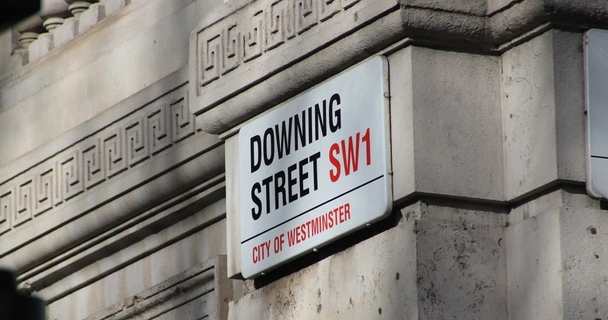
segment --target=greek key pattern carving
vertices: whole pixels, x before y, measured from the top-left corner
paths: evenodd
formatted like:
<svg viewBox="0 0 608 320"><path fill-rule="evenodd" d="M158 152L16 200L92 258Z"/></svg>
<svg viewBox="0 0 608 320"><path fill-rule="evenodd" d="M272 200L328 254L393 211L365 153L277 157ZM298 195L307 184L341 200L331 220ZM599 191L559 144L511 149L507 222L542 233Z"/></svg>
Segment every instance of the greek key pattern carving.
<svg viewBox="0 0 608 320"><path fill-rule="evenodd" d="M216 23L201 30L197 35L197 67L199 87L204 87L240 66L249 62L293 39L319 24L330 19L341 11L349 8L361 0L271 0L262 10L253 6L244 13L234 14Z"/></svg>
<svg viewBox="0 0 608 320"><path fill-rule="evenodd" d="M196 133L194 116L189 111L187 94L186 90L178 90L149 104L138 111L124 118L112 126L96 133L55 156L44 161L8 181L0 186L0 235L33 220L57 207L102 184L106 181L151 158Z"/></svg>

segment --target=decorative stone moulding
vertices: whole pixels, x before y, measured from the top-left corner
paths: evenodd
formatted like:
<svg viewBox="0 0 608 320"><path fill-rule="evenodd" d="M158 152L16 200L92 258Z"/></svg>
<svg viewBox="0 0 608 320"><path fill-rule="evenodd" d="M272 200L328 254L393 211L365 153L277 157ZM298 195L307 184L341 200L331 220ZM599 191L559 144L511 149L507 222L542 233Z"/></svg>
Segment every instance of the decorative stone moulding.
<svg viewBox="0 0 608 320"><path fill-rule="evenodd" d="M181 318L186 314L193 319L202 319L219 320L228 318L228 303L232 296L232 282L226 278L226 256L217 256L202 264L191 268L148 289L111 306L84 320L115 320L133 318L146 319L161 318Z"/></svg>
<svg viewBox="0 0 608 320"><path fill-rule="evenodd" d="M51 32L63 23L64 18L69 17L70 13L68 9L68 5L65 1L61 0L43 0L41 12L39 16L44 20L43 25L47 30L47 31Z"/></svg>
<svg viewBox="0 0 608 320"><path fill-rule="evenodd" d="M163 203L174 201L175 197L187 194L195 187L221 174L224 170L224 154L223 145L215 136L195 131L194 117L188 112L185 83L180 90L172 91L134 113L130 113L113 126L107 127L9 180L0 187L0 232L5 232L0 238L0 264L11 268L20 275L70 249L116 225L117 221L124 221L135 217ZM173 152L161 152L168 148L172 148Z"/></svg>
<svg viewBox="0 0 608 320"><path fill-rule="evenodd" d="M204 131L216 134L223 133L334 74L405 39L419 44L486 53L500 53L555 26L574 26L585 20L585 28L608 24L608 8L602 2L590 0L578 1L561 0L493 1L479 0L463 3L458 1L342 0L302 0L254 1L236 0L225 4L205 17L191 34L190 47L190 78L191 109Z"/></svg>
<svg viewBox="0 0 608 320"><path fill-rule="evenodd" d="M149 105L143 110L128 117L110 128L100 131L81 142L31 168L24 173L10 178L4 183L0 184L0 235L66 203L117 175L149 159L164 150L195 134L194 117L188 113L187 91L182 90L162 98ZM0 248L0 257L5 253Z"/></svg>

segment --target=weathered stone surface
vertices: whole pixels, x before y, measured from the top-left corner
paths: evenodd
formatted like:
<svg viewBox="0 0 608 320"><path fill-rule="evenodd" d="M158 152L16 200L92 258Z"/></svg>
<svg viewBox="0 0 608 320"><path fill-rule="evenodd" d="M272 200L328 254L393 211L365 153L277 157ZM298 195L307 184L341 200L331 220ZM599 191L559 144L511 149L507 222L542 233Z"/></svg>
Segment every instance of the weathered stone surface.
<svg viewBox="0 0 608 320"><path fill-rule="evenodd" d="M291 36L288 22L278 33L284 38L277 42L263 32L249 34L252 47L244 45L249 25L244 27L234 21L249 21L249 16L253 17L255 23L262 23L269 9L256 2L228 16L226 20L218 24L218 16L212 16L203 21L192 34L190 61L199 67L193 69L190 77L193 88L193 114L204 115L201 122L204 130L214 133L221 133L258 114L327 76L327 72L334 73L369 55L376 53L392 43L397 38L409 37L418 42L446 47L487 52L502 52L515 45L533 37L549 28L548 22L559 24L576 23L571 16L561 13L570 10L588 18L589 25L602 24L608 14L608 10L599 8L594 1L582 1L572 5L560 1L548 3L539 0L500 4L500 10L489 16L480 13L487 9L483 1L475 1L475 5L460 7L462 2L446 1L442 2L428 1L418 2L404 1L397 12L395 6L388 2L374 2L370 10L365 1L356 3L350 10L342 11L334 16L350 16L340 19L330 18L314 26L302 35ZM350 47L346 37L336 41L347 30L351 32L358 29L356 39L375 42L371 46L366 43ZM234 53L237 47L258 52L249 56ZM401 21L390 21L393 13L399 13ZM278 86L278 79L283 79L282 84L290 84L285 89ZM332 32L314 32L322 27ZM314 50L321 50L308 57L306 53ZM298 50L292 50L293 43L297 43ZM246 70L248 77L238 76ZM371 24L363 27L363 20ZM393 23L392 28L385 29L387 25ZM257 16L253 14L259 12L266 12ZM261 38L254 41L253 36ZM257 84L263 78L265 82Z"/></svg>
<svg viewBox="0 0 608 320"><path fill-rule="evenodd" d="M241 253L240 248L241 244L240 211L240 189L239 176L240 178L239 162L238 135L229 137L225 140L226 164L226 197L227 201L226 210L227 211L226 218L227 230L226 230L228 254L227 259L227 276L231 278L240 276L241 270Z"/></svg>
<svg viewBox="0 0 608 320"><path fill-rule="evenodd" d="M559 209L554 209L506 228L505 235L509 305L508 312L510 319L537 319L541 318L558 319L563 319L562 308L563 298L562 257L560 247L559 218Z"/></svg>
<svg viewBox="0 0 608 320"><path fill-rule="evenodd" d="M230 319L306 319L319 317L325 319L363 318L368 319L386 318L391 319L507 319L504 253L500 241L506 216L498 213L475 207L455 209L440 205L418 203L402 210L405 216L397 227L377 235L311 266L246 295L230 305Z"/></svg>
<svg viewBox="0 0 608 320"><path fill-rule="evenodd" d="M8 215L8 219L0 223L0 230L7 232L0 243L0 264L13 268L18 272L23 272L88 238L104 231L118 221L141 213L154 205L167 200L183 191L223 172L224 158L221 143L215 136L201 133L195 134L194 118L187 113L187 90L182 86L133 108L140 110L127 112L111 126L107 126L75 144L67 145L68 149L42 161L22 174L6 178L5 182L0 187L0 202L4 204L2 212ZM80 132L73 132L78 138Z"/></svg>
<svg viewBox="0 0 608 320"><path fill-rule="evenodd" d="M416 291L416 254L414 224L414 219L403 221L399 226L334 255L311 266L246 295L240 299L230 303L229 319L262 319L266 320L277 319L373 319L381 318L394 319L418 319Z"/></svg>
<svg viewBox="0 0 608 320"><path fill-rule="evenodd" d="M606 283L608 276L605 269L601 267L603 257L608 256L608 246L606 246L606 215L601 210L562 207L543 212L508 227L505 232L507 259L507 272L509 296L509 318L514 319L528 319L549 318L562 319L603 318L608 312L608 304L603 297L607 294Z"/></svg>
<svg viewBox="0 0 608 320"><path fill-rule="evenodd" d="M503 191L501 121L499 94L499 60L493 57L433 50L415 47L409 47L390 56L391 117L394 182L394 199L398 201L417 192L499 201L504 200Z"/></svg>
<svg viewBox="0 0 608 320"><path fill-rule="evenodd" d="M88 9L83 12L78 16L79 20L78 29L79 33L82 33L93 27L103 19L105 18L105 6L98 3L93 3Z"/></svg>
<svg viewBox="0 0 608 320"><path fill-rule="evenodd" d="M504 199L503 190L502 155L499 75L499 61L495 57L416 48L412 48L413 124L415 144L413 151L415 166L416 192L452 195L457 196L499 201Z"/></svg>
<svg viewBox="0 0 608 320"><path fill-rule="evenodd" d="M418 309L419 319L507 319L507 297L504 249L502 245L503 232L506 219L503 209L465 204L461 206L452 202L449 206L445 203L429 204L421 203L420 216L416 226Z"/></svg>
<svg viewBox="0 0 608 320"><path fill-rule="evenodd" d="M502 103L504 140L505 182L506 200L517 198L536 189L544 187L559 180L585 181L584 105L583 93L582 38L580 34L556 31L549 31L534 39L504 53L502 57Z"/></svg>
<svg viewBox="0 0 608 320"><path fill-rule="evenodd" d="M78 26L79 20L75 18L68 18L64 20L63 24L55 29L53 33L53 40L54 42L53 47L57 47L73 39L78 33Z"/></svg>
<svg viewBox="0 0 608 320"><path fill-rule="evenodd" d="M28 49L29 53L29 60L35 60L47 54L53 47L53 35L49 33L43 33L33 42L30 45Z"/></svg>
<svg viewBox="0 0 608 320"><path fill-rule="evenodd" d="M608 300L604 298L608 295L608 271L605 267L605 261L608 257L608 217L604 211L600 210L586 209L564 208L560 215L561 249L563 268L563 319L590 319L605 318L608 314Z"/></svg>
<svg viewBox="0 0 608 320"><path fill-rule="evenodd" d="M4 76L0 83L1 98L0 103L0 126L3 130L0 140L0 166L4 166L21 156L38 148L43 148L53 139L102 113L102 112L187 65L188 55L188 35L204 13L222 1L218 0L200 0L156 1L132 3L129 8L113 16L113 22L94 32L87 32L79 36L77 41L68 46L62 46L48 53L42 61L34 62L14 74Z"/></svg>
<svg viewBox="0 0 608 320"><path fill-rule="evenodd" d="M210 319L226 319L227 303L232 291L232 282L225 277L225 257L221 256L217 257L218 252L210 252L203 255L191 256L190 265L175 266L169 262L166 267L158 263L172 256L184 255L179 250L189 249L196 241L213 235L201 233L183 240L112 274L82 289L72 296L49 305L48 312L50 319L142 319L147 319L160 316L160 319L198 319L206 316ZM155 277L162 274L161 280L156 282Z"/></svg>
<svg viewBox="0 0 608 320"><path fill-rule="evenodd" d="M391 159L393 174L393 200L399 201L413 194L416 190L416 176L414 150L415 146L414 125L414 114L412 64L412 51L414 48L410 46L399 51L393 54L388 57L390 74L389 75L390 93L391 97L390 101L391 141Z"/></svg>

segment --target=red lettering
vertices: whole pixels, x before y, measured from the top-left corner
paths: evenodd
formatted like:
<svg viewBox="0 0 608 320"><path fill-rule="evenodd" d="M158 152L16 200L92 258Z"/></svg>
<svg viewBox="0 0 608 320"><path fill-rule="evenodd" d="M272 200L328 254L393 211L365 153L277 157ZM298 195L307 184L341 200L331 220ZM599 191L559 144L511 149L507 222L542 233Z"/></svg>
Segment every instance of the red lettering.
<svg viewBox="0 0 608 320"><path fill-rule="evenodd" d="M362 137L360 132L358 132L354 135L340 141L340 144L336 143L331 145L328 154L330 163L333 167L329 171L330 181L335 182L339 180L342 172L342 165L344 170L343 172L347 176L358 171L358 167L360 155L360 142L365 143L365 158L367 167L371 165L371 131L368 127ZM342 154L341 160L337 156L338 154Z"/></svg>
<svg viewBox="0 0 608 320"><path fill-rule="evenodd" d="M259 247L255 246L252 251L253 261L254 264L258 262L259 261L258 258L258 248Z"/></svg>
<svg viewBox="0 0 608 320"><path fill-rule="evenodd" d="M350 220L351 216L350 218L350 205L351 204L347 203L343 206L345 207L345 212L346 220Z"/></svg>
<svg viewBox="0 0 608 320"><path fill-rule="evenodd" d="M288 246L290 247L294 245L295 245L295 238L296 238L294 229L292 229L288 231Z"/></svg>
<svg viewBox="0 0 608 320"><path fill-rule="evenodd" d="M332 182L336 182L340 177L340 164L338 160L335 156L335 154L340 154L339 145L335 143L331 145L329 152L329 160L331 164L335 167L335 172L333 168L329 171L330 179Z"/></svg>
<svg viewBox="0 0 608 320"><path fill-rule="evenodd" d="M346 147L346 140L341 140L342 154L345 175L348 176L351 172L352 167L352 172L356 172L358 170L359 148L359 141L360 133L356 133L355 147L353 149L353 138L351 135L348 139L348 150Z"/></svg>
<svg viewBox="0 0 608 320"><path fill-rule="evenodd" d="M306 225L304 224L302 224L300 229L301 231L301 237L299 242L302 242L306 240L306 231L302 230L305 229Z"/></svg>
<svg viewBox="0 0 608 320"><path fill-rule="evenodd" d="M371 152L370 137L371 133L370 132L370 128L367 128L366 132L362 138L362 140L366 145L366 162L367 166L371 165Z"/></svg>

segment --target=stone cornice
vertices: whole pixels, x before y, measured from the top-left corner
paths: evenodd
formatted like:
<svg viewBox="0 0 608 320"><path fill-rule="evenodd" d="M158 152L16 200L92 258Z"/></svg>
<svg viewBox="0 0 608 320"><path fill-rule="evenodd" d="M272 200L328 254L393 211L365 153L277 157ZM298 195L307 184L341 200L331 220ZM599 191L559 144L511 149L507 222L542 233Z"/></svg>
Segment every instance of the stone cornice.
<svg viewBox="0 0 608 320"><path fill-rule="evenodd" d="M26 283L49 303L56 301L130 264L134 261L148 256L225 218L226 211L224 197L224 175L219 175L196 187L180 194L174 198L122 223L99 235L82 243L27 272L18 277L19 283ZM70 233L70 229L80 227L76 225L69 225L65 231ZM143 246L136 243L143 243Z"/></svg>
<svg viewBox="0 0 608 320"><path fill-rule="evenodd" d="M232 294L232 282L225 276L226 262L226 256L218 256L200 265L191 268L163 282L107 308L85 319L88 320L113 320L137 318L142 319L152 319L163 315L171 317L171 311L177 307L193 303L197 304L190 315L199 319L207 319L218 320L227 318L228 302Z"/></svg>
<svg viewBox="0 0 608 320"><path fill-rule="evenodd" d="M510 47L509 42L522 42L553 26L582 29L608 25L608 9L603 1L595 0L580 1L546 0L502 1L503 5L489 9L484 1L480 0L476 10L464 10L458 1L448 1L348 0L338 1L316 0L287 0L272 2L258 0L251 3L222 18L208 17L191 33L190 62L191 109L204 131L218 134L226 131L357 62L381 51L402 39L407 39L419 45L439 46L445 49L471 51L488 54L499 54Z"/></svg>

